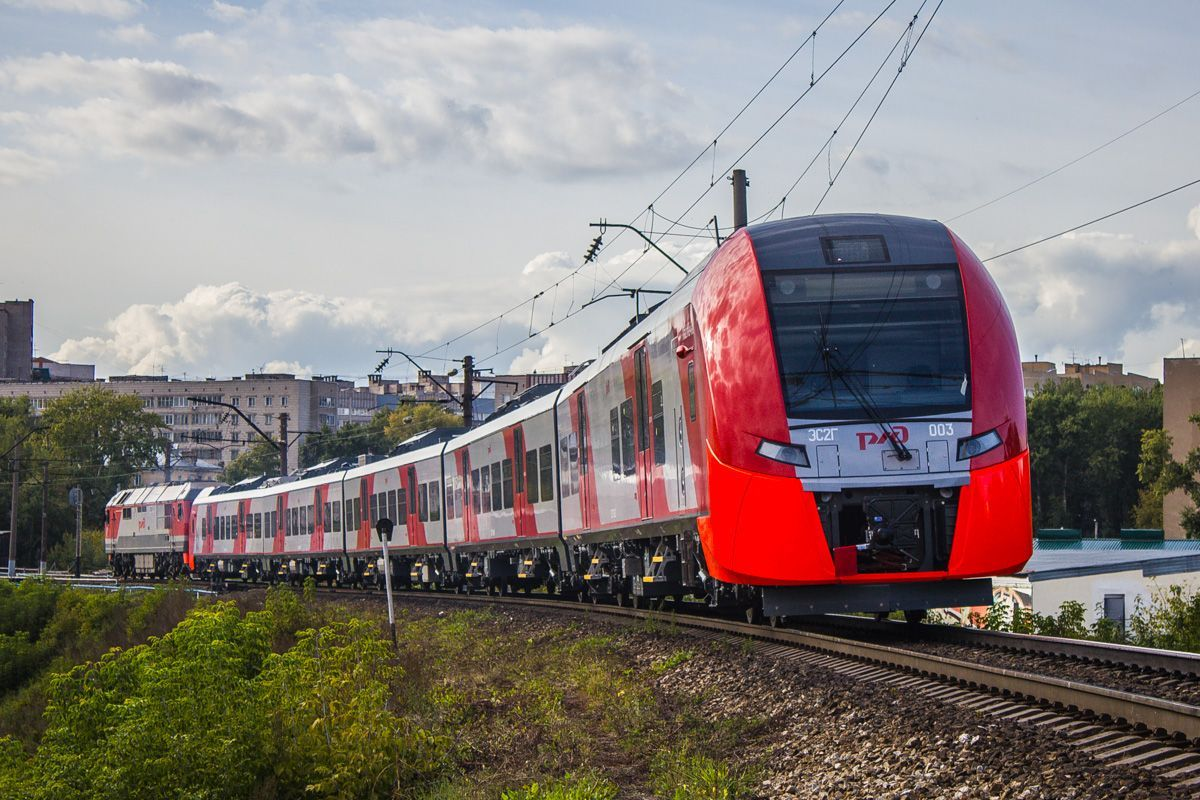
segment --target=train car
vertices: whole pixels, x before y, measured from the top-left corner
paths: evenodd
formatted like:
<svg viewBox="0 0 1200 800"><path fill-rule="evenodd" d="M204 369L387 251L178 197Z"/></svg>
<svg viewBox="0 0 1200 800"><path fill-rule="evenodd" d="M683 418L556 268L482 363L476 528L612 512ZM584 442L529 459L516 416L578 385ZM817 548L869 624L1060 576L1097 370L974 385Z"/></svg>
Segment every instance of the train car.
<svg viewBox="0 0 1200 800"><path fill-rule="evenodd" d="M376 524L385 517L395 524L392 567L402 584L506 591L537 588L634 603L687 595L777 616L835 611L887 611L988 603L991 577L1019 570L1033 550L1023 380L1012 322L998 289L970 248L939 222L885 215L824 215L757 225L737 231L686 277L671 295L632 325L564 385L524 397L470 432L447 431L403 447L390 458L247 488L207 490L196 502L192 552L199 566L246 578L312 575L333 581L372 582L380 562Z"/></svg>
<svg viewBox="0 0 1200 800"><path fill-rule="evenodd" d="M188 572L193 565L189 549L191 506L202 490L190 483L156 485L119 491L106 504L104 544L114 574L123 577L174 577Z"/></svg>

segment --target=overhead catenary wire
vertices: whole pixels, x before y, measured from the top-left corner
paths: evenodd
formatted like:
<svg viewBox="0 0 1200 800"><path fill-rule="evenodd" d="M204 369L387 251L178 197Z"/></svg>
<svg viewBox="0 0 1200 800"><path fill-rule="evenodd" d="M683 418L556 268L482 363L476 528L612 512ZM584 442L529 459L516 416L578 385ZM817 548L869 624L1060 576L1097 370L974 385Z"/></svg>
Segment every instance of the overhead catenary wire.
<svg viewBox="0 0 1200 800"><path fill-rule="evenodd" d="M1004 200L1053 176L1101 151L1161 118L1200 95L1200 88L1187 96L1123 132L1086 152L1031 180L994 198L946 219L945 222L953 222Z"/></svg>
<svg viewBox="0 0 1200 800"><path fill-rule="evenodd" d="M712 139L650 202L647 207L651 207L660 200L712 150L714 175L710 177L710 188L719 179L715 175L715 163L717 143L775 81L804 49L813 42L818 33L844 4L845 0L838 0L809 34L724 125ZM467 331L445 341L444 346L448 346L469 336L532 303L533 298L526 298L499 314L481 322ZM596 260L594 271L595 276L592 295L593 299L621 279L624 273L610 280L603 288L599 288L599 271L604 268ZM541 291L542 295L569 278L573 278L588 265L586 260L570 273ZM433 353L444 344L440 344L416 356L426 357ZM620 238L625 230L619 230L609 245ZM888 9L896 0L888 2ZM556 323L553 319L547 329Z"/></svg>
<svg viewBox="0 0 1200 800"><path fill-rule="evenodd" d="M1064 230L983 259L985 263L1022 251L1066 235L1102 221L1107 220L1155 201L1184 190L1200 183L1200 177L1181 185L1145 199Z"/></svg>
<svg viewBox="0 0 1200 800"><path fill-rule="evenodd" d="M831 178L827 187L811 213L816 214L820 207L828 196L840 176L895 86L910 60L936 16L945 0L939 0L911 48L906 47L897 71L854 143L840 165L836 173ZM910 34L925 3L923 1L917 13L909 23L908 30Z"/></svg>

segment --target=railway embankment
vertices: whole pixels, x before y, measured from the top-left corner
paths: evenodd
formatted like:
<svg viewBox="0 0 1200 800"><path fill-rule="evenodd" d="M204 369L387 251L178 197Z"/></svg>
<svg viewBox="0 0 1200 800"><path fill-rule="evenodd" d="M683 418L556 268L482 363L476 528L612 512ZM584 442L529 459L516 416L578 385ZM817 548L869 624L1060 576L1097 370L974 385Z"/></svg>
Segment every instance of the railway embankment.
<svg viewBox="0 0 1200 800"><path fill-rule="evenodd" d="M538 798L840 798L844 797L1161 798L1182 796L1177 785L1152 771L1103 759L1047 726L1023 723L943 700L904 681L863 680L793 650L747 638L691 630L662 619L609 618L557 609L496 605L477 607L429 596L402 605L393 648L377 598L257 589L223 601L201 600L172 628L170 614L139 612L137 608L183 608L191 602L165 589L136 600L107 600L121 621L102 628L122 641L106 656L94 650L47 664L40 676L5 695L0 715L10 714L23 691L23 717L39 712L38 726L0 718L8 737L0 742L0 795L13 798L158 796L488 798L519 800ZM70 604L71 590L61 590L55 604ZM27 693L41 685L41 706Z"/></svg>

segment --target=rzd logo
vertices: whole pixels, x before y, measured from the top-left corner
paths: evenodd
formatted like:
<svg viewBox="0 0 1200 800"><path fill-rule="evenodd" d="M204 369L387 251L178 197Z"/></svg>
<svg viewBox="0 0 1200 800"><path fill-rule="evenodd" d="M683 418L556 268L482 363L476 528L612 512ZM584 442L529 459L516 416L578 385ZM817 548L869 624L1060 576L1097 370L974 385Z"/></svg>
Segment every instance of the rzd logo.
<svg viewBox="0 0 1200 800"><path fill-rule="evenodd" d="M866 431L857 433L858 441L860 450L865 450L869 446L885 445L894 438L895 442L899 444L903 444L907 442L909 438L909 432L906 426L900 425L895 425L891 427L895 435L881 432L876 432Z"/></svg>

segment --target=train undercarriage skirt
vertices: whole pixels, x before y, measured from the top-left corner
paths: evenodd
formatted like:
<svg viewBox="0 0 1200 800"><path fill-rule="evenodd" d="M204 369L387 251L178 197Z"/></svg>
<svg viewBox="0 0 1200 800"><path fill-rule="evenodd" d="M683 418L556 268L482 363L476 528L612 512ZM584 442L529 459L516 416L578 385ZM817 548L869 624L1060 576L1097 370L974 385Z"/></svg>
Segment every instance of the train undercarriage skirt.
<svg viewBox="0 0 1200 800"><path fill-rule="evenodd" d="M873 584L846 584L811 586L764 587L762 591L764 616L794 616L812 614L863 612L882 612L967 606L989 606L993 600L991 579L981 579Z"/></svg>

